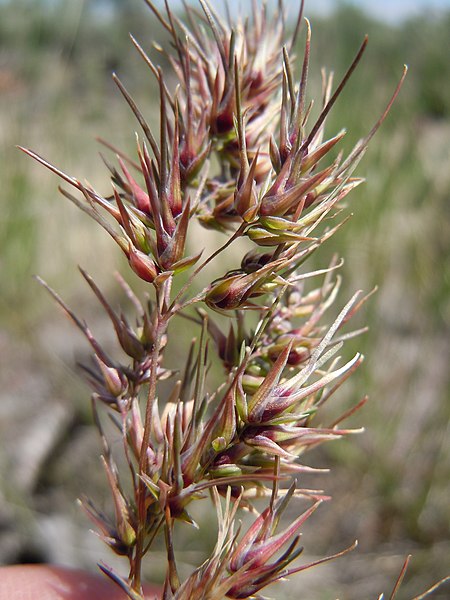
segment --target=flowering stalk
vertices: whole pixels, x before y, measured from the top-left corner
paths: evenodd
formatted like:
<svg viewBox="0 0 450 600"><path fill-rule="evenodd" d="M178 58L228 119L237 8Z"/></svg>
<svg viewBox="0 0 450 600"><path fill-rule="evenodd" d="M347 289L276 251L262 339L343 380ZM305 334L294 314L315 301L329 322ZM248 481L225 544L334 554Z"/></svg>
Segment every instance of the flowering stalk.
<svg viewBox="0 0 450 600"><path fill-rule="evenodd" d="M339 354L344 342L365 330L342 331L368 297L355 294L331 323L325 317L337 299L341 278L336 272L342 264L335 256L327 267L308 272L303 263L338 230L344 221L337 222L346 195L362 181L352 173L400 90L407 68L378 122L345 158L333 152L345 135L345 130L325 139L326 118L365 52L367 37L333 93L331 76L323 76L322 108L316 121L310 125L311 106L307 99L311 28L306 19L305 46L298 84L294 83L294 51L303 19L302 1L294 31L290 33L283 4L269 17L266 4L253 1L253 20L219 18L207 0L195 7L185 6L186 22L182 22L167 4L163 14L151 0L144 0L171 38L173 52L166 56L178 81L174 92L169 89L168 78L133 37L133 43L156 79L159 91L160 127L158 140L120 78L113 78L142 128L134 160L106 143L116 154L115 164L106 163L111 174L112 193L105 195L65 173L29 149L24 151L61 177L78 195L62 189L62 194L90 216L111 236L128 259L130 268L154 294L151 301L143 305L121 277L118 281L137 311L133 321L115 312L89 274L81 273L111 320L123 358L113 359L63 300L44 284L92 346L94 361L83 368L93 391L94 414L103 445L103 465L114 502L114 516L104 516L88 498L80 501L104 542L130 562L127 578L101 567L133 600L142 599L142 562L157 536L164 536L168 560L163 598L251 598L271 582L314 565L289 566L301 553L298 542L302 525L328 497L321 490L295 489L294 477L315 470L299 460L309 448L360 431L340 427L341 422L364 404L365 398L330 425L319 424L317 412L364 360L359 353L343 363ZM193 501L205 501L209 491L219 518L218 540L212 555L183 583L178 576L173 532L179 520L194 524L188 510ZM201 331L199 341L192 344L182 373L169 370L164 352L176 321L184 318L194 322ZM201 248L191 250L190 233L193 220L225 234L225 241L200 263ZM130 473L120 473L101 424L100 406L117 423ZM269 503L242 537L234 530L239 509L255 510L254 499L267 497ZM298 518L277 534L281 514L294 496L311 504ZM220 254L240 237L249 247L238 264L226 272ZM223 369L223 382L213 390L207 377L212 346ZM217 277L201 290L196 277L209 264L215 265ZM166 379L172 383L167 397L162 396L160 382ZM229 325L224 332L216 314L227 317ZM188 271L187 279L181 284L180 273ZM178 294L171 288L180 280ZM248 313L257 315L254 326Z"/></svg>

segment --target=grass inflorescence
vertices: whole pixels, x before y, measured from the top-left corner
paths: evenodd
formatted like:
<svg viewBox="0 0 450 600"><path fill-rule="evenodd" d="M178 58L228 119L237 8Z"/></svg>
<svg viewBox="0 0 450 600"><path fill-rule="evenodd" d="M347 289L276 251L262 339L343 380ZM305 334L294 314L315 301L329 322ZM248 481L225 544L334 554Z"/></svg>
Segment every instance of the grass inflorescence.
<svg viewBox="0 0 450 600"><path fill-rule="evenodd" d="M297 487L297 475L315 471L303 456L313 447L363 430L345 427L344 422L367 402L362 397L330 422L323 421L322 408L362 363L362 355L341 359L342 346L365 330L348 325L371 293L356 292L346 303L339 300L342 261L334 254L324 266L308 268L309 260L321 247L331 246L334 234L346 223L346 196L363 181L353 174L370 141L384 121L403 84L406 68L385 107L350 151L339 150L346 130L326 131L327 120L367 48L365 37L338 83L324 70L318 111L309 97L308 86L312 33L301 2L294 27L290 27L282 1L272 15L264 3L253 2L252 19L219 16L206 0L195 7L185 6L184 21L166 4L165 12L145 1L172 42L168 51L157 47L168 70L159 67L133 36L132 42L147 66L159 93L159 131L150 125L120 76L113 74L114 81L140 126L134 157L103 141L110 154L103 159L112 179L107 194L61 170L32 150L22 150L62 178L61 193L100 225L121 249L132 272L148 286L147 295L140 300L123 278L118 280L137 311L132 321L114 307L86 270L80 272L112 323L121 359L109 355L84 321L46 283L42 283L88 340L94 359L82 367L93 390L92 406L103 449L102 463L113 501L113 514L104 515L88 497L79 501L105 543L130 564L126 575L101 567L133 600L142 599L142 563L158 538L163 538L168 558L163 598L251 598L270 583L346 553L354 544L331 556L297 566L292 563L301 555L300 528L329 497L324 491ZM209 558L184 580L179 574L174 536L180 521L196 526L190 511L194 502L212 502L218 517L217 542ZM197 326L198 334L186 351L186 364L175 370L168 365L164 350L187 320ZM126 470L119 469L104 422L107 414L120 434ZM217 247L207 254L192 231L194 224L217 231ZM239 241L246 251L224 269L223 253ZM304 505L289 525L280 524L282 513L295 500ZM253 513L253 523L241 533L237 518L241 511ZM212 362L220 365L222 377L216 388L208 375ZM216 271L205 286L198 283L206 269ZM303 54L299 59L293 50L303 38ZM267 506L259 513L255 508L262 499ZM340 302L337 318L328 316Z"/></svg>

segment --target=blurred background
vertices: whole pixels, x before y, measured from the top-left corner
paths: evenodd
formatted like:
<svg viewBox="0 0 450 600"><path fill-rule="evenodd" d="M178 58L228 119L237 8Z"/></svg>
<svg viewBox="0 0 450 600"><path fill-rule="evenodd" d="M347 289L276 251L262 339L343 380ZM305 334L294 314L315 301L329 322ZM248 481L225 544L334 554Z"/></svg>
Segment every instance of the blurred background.
<svg viewBox="0 0 450 600"><path fill-rule="evenodd" d="M388 2L348 4L330 1L305 3L312 25L311 94L320 89L320 66L332 69L339 80L367 32L370 45L360 66L331 114L328 129L329 136L347 127L346 149L372 127L397 83L404 63L411 67L401 95L357 171L368 181L348 197L353 217L322 253L322 266L335 251L345 257L342 306L355 289L380 287L363 312L371 332L353 342L366 356L365 364L346 386L330 414L343 411L368 392L371 402L350 423L367 429L363 435L335 443L308 457L309 464L333 467L329 475L301 480L302 487L323 487L334 498L308 522L303 539L309 558L334 552L359 539L359 549L351 555L299 576L273 595L312 600L376 598L382 592L390 592L407 553L414 556L398 599L411 598L450 572L450 437L449 433L450 225L450 4L444 1ZM110 189L95 137L100 136L132 155L138 127L111 79L111 71L117 71L150 121L155 120L156 84L128 38L129 31L149 50L154 39L164 43L164 34L141 0L0 0L0 276L0 563L52 561L92 569L100 558L121 568L88 530L89 525L74 501L83 492L105 505L109 501L98 461L100 448L90 415L89 393L73 365L88 352L85 343L31 276L39 273L105 340L109 328L76 267L84 266L115 302L118 286L110 274L124 263L110 239L57 192L58 179L16 150L17 143L34 149L67 172L106 192ZM187 572L202 561L212 542L185 528L182 561ZM149 567L148 578L161 580L164 555L156 552ZM215 528L215 515L204 516L208 529ZM448 585L432 597L449 598Z"/></svg>

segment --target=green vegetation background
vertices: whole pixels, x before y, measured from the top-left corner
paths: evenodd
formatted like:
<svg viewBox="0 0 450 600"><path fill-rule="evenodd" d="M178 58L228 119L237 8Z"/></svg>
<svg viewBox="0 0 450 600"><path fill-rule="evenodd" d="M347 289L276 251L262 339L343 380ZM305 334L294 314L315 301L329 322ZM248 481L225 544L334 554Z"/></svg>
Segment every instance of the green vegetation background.
<svg viewBox="0 0 450 600"><path fill-rule="evenodd" d="M367 427L364 435L331 445L309 459L316 465L333 465L331 474L300 482L306 487L319 485L335 497L308 525L303 538L307 550L318 555L335 551L359 538L359 551L312 575L299 576L288 588L295 596L308 585L307 599L368 598L390 589L406 553L415 557L400 598L408 598L450 572L450 538L449 334L450 64L448 57L450 13L433 18L425 14L394 27L371 19L355 8L341 4L331 16L312 19L312 92L319 90L321 65L334 70L337 78L344 72L365 33L369 33L369 48L362 64L331 115L328 134L347 127L346 147L366 133L378 117L406 62L411 68L401 96L357 172L368 179L348 200L354 217L322 253L325 262L334 251L345 257L343 303L355 289L380 287L363 314L371 332L354 342L366 354L366 362L331 411L349 406L367 392L370 404L351 423ZM1 378L0 427L0 562L50 560L92 568L102 551L85 533L86 525L73 501L83 491L102 498L104 487L97 461L99 451L89 414L88 392L75 373L72 365L87 353L84 345L31 276L40 273L103 337L108 335L105 321L79 276L75 265L83 265L112 295L118 290L110 274L124 263L110 241L84 216L57 194L58 180L14 149L15 143L31 147L66 171L108 191L107 177L94 137L99 135L132 154L136 124L111 79L111 71L117 71L150 121L157 121L156 84L127 37L130 31L150 51L151 39L165 40L153 17L138 0L101 2L76 0L12 0L0 4L0 374ZM184 545L185 565L198 564L209 541L187 531ZM148 576L158 579L164 556L154 558ZM447 598L448 588L434 597Z"/></svg>

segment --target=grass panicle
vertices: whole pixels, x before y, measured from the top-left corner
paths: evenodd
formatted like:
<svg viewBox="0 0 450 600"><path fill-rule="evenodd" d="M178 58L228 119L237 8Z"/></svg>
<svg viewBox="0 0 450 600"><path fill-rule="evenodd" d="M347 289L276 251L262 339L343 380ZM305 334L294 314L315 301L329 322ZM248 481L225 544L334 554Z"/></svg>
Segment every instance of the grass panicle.
<svg viewBox="0 0 450 600"><path fill-rule="evenodd" d="M73 191L60 191L108 232L127 258L131 270L148 288L143 302L120 277L119 282L136 309L133 319L114 309L86 270L80 273L109 318L119 349L111 355L94 336L88 326L48 285L41 281L90 343L94 359L82 367L92 391L92 405L102 444L102 463L113 501L113 514L104 515L88 497L79 501L103 541L117 554L128 560L128 574L120 575L104 565L100 567L133 600L142 599L143 560L159 537L164 540L167 559L163 599L257 598L260 590L280 579L352 551L356 544L334 555L297 566L292 563L303 553L299 541L303 524L329 497L322 491L298 487L297 475L320 471L308 465L307 450L363 430L340 426L368 400L358 400L330 423L323 422L322 408L362 363L363 355L345 356L347 342L367 330L348 326L369 295L356 294L332 317L340 296L342 260L334 255L329 264L309 269L305 262L322 246L332 247L332 237L345 222L346 197L362 180L353 174L369 142L386 117L403 83L406 67L386 109L348 155L338 150L346 129L327 132L327 119L367 49L366 36L338 85L333 89L332 76L323 75L323 92L317 117L307 90L313 29L303 17L303 1L292 31L282 1L272 14L265 3L255 0L251 17L221 18L207 0L192 6L185 3L183 20L166 2L164 11L149 0L145 2L172 41L168 49L157 48L169 70L162 70L133 36L132 41L159 90L159 134L154 132L120 77L112 76L143 132L137 136L135 156L129 156L105 140L99 140L113 156L105 159L112 185L103 193L60 170L31 149L22 150L60 177ZM177 563L176 530L181 522L197 526L190 512L193 503L212 501L218 517L217 541L208 559L182 581ZM185 366L173 371L165 349L186 320L198 329L197 340L187 346ZM127 470L120 471L104 422L108 415L120 433ZM217 247L202 259L201 237L193 235L194 224L221 232ZM289 525L281 525L282 513L297 500L303 507ZM245 248L237 261L225 265L223 256L230 246ZM237 518L242 511L253 512L253 520L243 532ZM210 373L211 362L220 366L221 378L216 386ZM210 277L207 285L200 285L200 275ZM390 598L396 595L406 564ZM303 57L294 54L302 46Z"/></svg>

